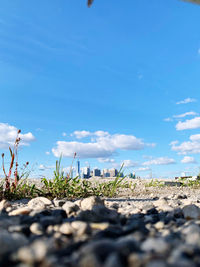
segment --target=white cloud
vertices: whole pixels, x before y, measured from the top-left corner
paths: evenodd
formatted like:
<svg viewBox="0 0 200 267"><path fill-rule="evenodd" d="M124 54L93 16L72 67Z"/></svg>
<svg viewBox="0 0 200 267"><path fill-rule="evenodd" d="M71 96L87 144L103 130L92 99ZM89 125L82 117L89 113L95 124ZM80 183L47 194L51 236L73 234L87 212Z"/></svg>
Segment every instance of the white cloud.
<svg viewBox="0 0 200 267"><path fill-rule="evenodd" d="M90 136L91 136L91 132L83 130L84 131L74 131L73 134L70 135L73 136L73 135L78 139L84 138Z"/></svg>
<svg viewBox="0 0 200 267"><path fill-rule="evenodd" d="M178 154L186 155L187 154L196 154L200 153L200 134L195 134L197 135L191 135L189 139L191 140L182 143L178 145L178 143L174 144L171 144L171 149L174 151L178 152Z"/></svg>
<svg viewBox="0 0 200 267"><path fill-rule="evenodd" d="M172 116L175 118L183 118L187 116L194 116L198 115L198 113L193 111L189 111L191 112L186 112L182 114Z"/></svg>
<svg viewBox="0 0 200 267"><path fill-rule="evenodd" d="M114 159L108 158L100 158L97 160L101 163L113 163L116 161Z"/></svg>
<svg viewBox="0 0 200 267"><path fill-rule="evenodd" d="M61 141L57 141L57 146L52 149L53 154L58 157L62 154L63 157L73 157L74 152L77 152L77 157L82 158L107 158L116 153L118 149L125 150L139 150L144 149L145 146L152 146L155 144L146 144L141 140L132 135L116 134L112 135L106 132L100 131L95 132L96 137L93 138L93 142L86 142L88 143L74 141L70 142ZM84 137L91 135L91 133L86 131L78 131L80 132L75 131L78 138Z"/></svg>
<svg viewBox="0 0 200 267"><path fill-rule="evenodd" d="M185 164L190 163L196 163L196 162L194 158L195 157L185 156L181 161L181 163L187 163Z"/></svg>
<svg viewBox="0 0 200 267"><path fill-rule="evenodd" d="M46 155L50 155L50 152L48 151L45 152Z"/></svg>
<svg viewBox="0 0 200 267"><path fill-rule="evenodd" d="M41 164L40 164L38 168L39 170L44 171L46 170L55 168L55 166L53 165L48 166Z"/></svg>
<svg viewBox="0 0 200 267"><path fill-rule="evenodd" d="M169 118L165 118L164 121L168 122L173 121L173 119L168 117Z"/></svg>
<svg viewBox="0 0 200 267"><path fill-rule="evenodd" d="M170 117L164 119L164 121L169 122L174 120L172 119L179 119L183 118L187 116L195 116L200 115L196 112L192 111L188 112L187 112L177 115L173 115L171 119Z"/></svg>
<svg viewBox="0 0 200 267"><path fill-rule="evenodd" d="M134 167L138 166L138 162L130 160L125 160L121 163L124 164L124 167Z"/></svg>
<svg viewBox="0 0 200 267"><path fill-rule="evenodd" d="M104 131L99 131L101 130L93 132L82 130L84 131L74 131L72 135L71 133L71 136L75 136L78 140L79 139L85 138L90 136L97 137L104 137L109 135L109 133Z"/></svg>
<svg viewBox="0 0 200 267"><path fill-rule="evenodd" d="M135 170L139 172L140 171L141 172L146 171L150 171L152 169L148 167L142 167L138 168Z"/></svg>
<svg viewBox="0 0 200 267"><path fill-rule="evenodd" d="M66 137L67 135L64 131L62 134L63 137Z"/></svg>
<svg viewBox="0 0 200 267"><path fill-rule="evenodd" d="M173 146L174 145L178 144L180 142L177 140L173 141L169 144Z"/></svg>
<svg viewBox="0 0 200 267"><path fill-rule="evenodd" d="M200 117L195 117L195 118L188 120L187 120L183 122L179 121L176 125L176 130L180 130L193 129L200 128Z"/></svg>
<svg viewBox="0 0 200 267"><path fill-rule="evenodd" d="M17 128L6 123L0 123L0 148L6 148L10 146L13 146L16 138L17 136L18 129ZM21 134L20 132L19 137L21 138L20 145L23 146L28 146L30 142L35 140L35 138L31 132L29 132L25 134Z"/></svg>
<svg viewBox="0 0 200 267"><path fill-rule="evenodd" d="M197 100L193 98L187 98L181 101L176 102L176 104L185 104L190 103L198 101Z"/></svg>
<svg viewBox="0 0 200 267"><path fill-rule="evenodd" d="M165 157L158 157L160 158L156 158L149 161L144 162L143 165L165 165L174 164L175 162L175 160L171 158Z"/></svg>

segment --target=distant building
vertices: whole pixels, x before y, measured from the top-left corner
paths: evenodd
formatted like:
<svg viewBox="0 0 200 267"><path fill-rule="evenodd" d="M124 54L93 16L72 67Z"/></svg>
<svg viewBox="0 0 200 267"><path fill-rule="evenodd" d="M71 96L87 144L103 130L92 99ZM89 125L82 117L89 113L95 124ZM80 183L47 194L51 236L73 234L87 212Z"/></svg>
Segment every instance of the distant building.
<svg viewBox="0 0 200 267"><path fill-rule="evenodd" d="M103 177L110 177L110 173L108 169L103 169Z"/></svg>
<svg viewBox="0 0 200 267"><path fill-rule="evenodd" d="M80 173L81 175L80 170L80 161L78 159L77 163L76 176L80 177Z"/></svg>
<svg viewBox="0 0 200 267"><path fill-rule="evenodd" d="M93 176L100 177L101 175L101 170L96 168L93 170Z"/></svg>
<svg viewBox="0 0 200 267"><path fill-rule="evenodd" d="M127 176L130 178L131 178L135 179L136 177L135 172L131 173Z"/></svg>
<svg viewBox="0 0 200 267"><path fill-rule="evenodd" d="M82 178L89 178L90 176L90 168L88 167L84 167L82 170Z"/></svg>
<svg viewBox="0 0 200 267"><path fill-rule="evenodd" d="M109 170L110 176L111 177L115 177L119 174L118 173L117 169L113 168Z"/></svg>

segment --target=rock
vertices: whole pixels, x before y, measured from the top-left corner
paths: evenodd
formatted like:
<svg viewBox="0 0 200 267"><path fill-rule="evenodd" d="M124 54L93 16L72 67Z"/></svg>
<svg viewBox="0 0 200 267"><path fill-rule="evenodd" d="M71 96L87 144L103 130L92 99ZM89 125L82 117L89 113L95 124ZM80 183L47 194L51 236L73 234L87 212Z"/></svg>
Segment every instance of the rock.
<svg viewBox="0 0 200 267"><path fill-rule="evenodd" d="M62 207L63 211L64 209L65 211L68 216L74 214L79 210L79 206L73 202L69 201L67 201Z"/></svg>
<svg viewBox="0 0 200 267"><path fill-rule="evenodd" d="M82 256L79 261L79 265L77 266L84 267L102 267L102 265L94 254L88 254L83 256Z"/></svg>
<svg viewBox="0 0 200 267"><path fill-rule="evenodd" d="M42 235L44 231L44 230L41 224L36 222L32 224L31 223L30 230L31 232L36 235Z"/></svg>
<svg viewBox="0 0 200 267"><path fill-rule="evenodd" d="M166 262L163 260L152 260L145 265L147 267L167 267L168 266Z"/></svg>
<svg viewBox="0 0 200 267"><path fill-rule="evenodd" d="M60 199L62 200L58 199L54 198L56 199L53 199L53 203L55 207L61 207L65 204L66 200Z"/></svg>
<svg viewBox="0 0 200 267"><path fill-rule="evenodd" d="M165 225L163 221L158 221L155 225L154 223L154 227L158 230L159 230L163 229Z"/></svg>
<svg viewBox="0 0 200 267"><path fill-rule="evenodd" d="M188 198L186 194L178 194L175 199L187 199Z"/></svg>
<svg viewBox="0 0 200 267"><path fill-rule="evenodd" d="M127 262L128 260L128 267L142 267L142 260L141 255L135 253L131 253L128 257Z"/></svg>
<svg viewBox="0 0 200 267"><path fill-rule="evenodd" d="M37 209L41 210L44 209L49 206L53 204L52 203L48 198L42 197L37 197L35 198L34 198L28 202L28 207L31 209Z"/></svg>
<svg viewBox="0 0 200 267"><path fill-rule="evenodd" d="M116 211L119 207L119 204L115 202L111 204L110 207L111 208L116 209Z"/></svg>
<svg viewBox="0 0 200 267"><path fill-rule="evenodd" d="M92 210L86 210L82 211L78 214L77 219L80 220L88 222L108 222L115 223L117 222L119 217L117 212L114 210L109 209L104 206L98 205L100 206L94 206Z"/></svg>
<svg viewBox="0 0 200 267"><path fill-rule="evenodd" d="M66 210L60 209L59 208L57 209L52 210L51 215L54 217L67 218L67 215L65 211Z"/></svg>
<svg viewBox="0 0 200 267"><path fill-rule="evenodd" d="M157 253L162 254L166 253L169 249L169 246L163 238L149 238L147 239L143 242L141 246L142 250L146 252L150 252L153 251Z"/></svg>
<svg viewBox="0 0 200 267"><path fill-rule="evenodd" d="M24 235L29 236L30 232L29 226L27 225L21 224L19 225L13 225L8 227L8 231L12 233L12 232L16 232L26 234Z"/></svg>
<svg viewBox="0 0 200 267"><path fill-rule="evenodd" d="M8 201L4 199L5 200L0 201L0 212L7 209L9 207L11 207L11 203Z"/></svg>
<svg viewBox="0 0 200 267"><path fill-rule="evenodd" d="M21 247L27 245L28 241L27 240L23 234L15 233L10 233L4 230L3 230L1 231L0 232L0 257L4 256L4 254L9 253L16 250Z"/></svg>
<svg viewBox="0 0 200 267"><path fill-rule="evenodd" d="M120 257L120 255L118 253L114 252L115 253L111 253L106 260L105 265L104 263L104 267L124 267L124 263Z"/></svg>
<svg viewBox="0 0 200 267"><path fill-rule="evenodd" d="M104 201L100 198L96 196L92 196L87 198L86 198L81 201L80 206L81 204L81 209L84 210L92 210L94 206L104 206Z"/></svg>
<svg viewBox="0 0 200 267"><path fill-rule="evenodd" d="M59 228L59 232L66 235L70 235L74 233L74 229L71 225L70 223L66 222L67 223L63 223Z"/></svg>
<svg viewBox="0 0 200 267"><path fill-rule="evenodd" d="M109 223L90 223L90 225L91 229L98 230L104 230L108 228L109 227Z"/></svg>
<svg viewBox="0 0 200 267"><path fill-rule="evenodd" d="M142 207L143 212L146 212L155 208L155 207L151 202L149 203L146 204L146 202Z"/></svg>
<svg viewBox="0 0 200 267"><path fill-rule="evenodd" d="M196 205L192 204L190 205L184 206L182 210L183 212L184 218L189 219L187 220L192 219L200 219L200 210Z"/></svg>
<svg viewBox="0 0 200 267"><path fill-rule="evenodd" d="M45 243L45 242L37 240L31 244L31 246L24 247L20 248L18 252L17 251L17 256L18 260L22 261L23 262L28 264L32 264L37 262L41 262L45 257L47 252L47 247Z"/></svg>
<svg viewBox="0 0 200 267"><path fill-rule="evenodd" d="M9 216L25 215L29 214L31 211L31 209L26 207L21 207L23 208L19 208L14 210L10 212L9 211Z"/></svg>
<svg viewBox="0 0 200 267"><path fill-rule="evenodd" d="M73 228L75 233L77 234L75 235L81 236L85 234L86 234L90 233L90 229L89 225L85 222L79 221L73 221L71 224L72 228Z"/></svg>
<svg viewBox="0 0 200 267"><path fill-rule="evenodd" d="M106 239L102 239L100 240L91 242L81 247L80 252L80 257L83 259L88 258L88 255L95 255L93 256L97 262L101 267L108 257L111 253L116 252L116 248L114 242L110 240ZM95 267L93 265L87 265L93 267ZM86 260L83 261L86 263ZM89 261L88 264L90 264ZM87 266L86 264L85 267Z"/></svg>
<svg viewBox="0 0 200 267"><path fill-rule="evenodd" d="M125 236L118 238L115 242L116 248L120 254L124 257L129 257L127 256L131 254L132 253L137 251L138 253L140 250L139 242L132 236Z"/></svg>
<svg viewBox="0 0 200 267"><path fill-rule="evenodd" d="M49 225L53 225L58 224L62 222L62 217L58 216L57 217L49 216L42 216L40 219L40 224L41 224L43 228L47 228Z"/></svg>
<svg viewBox="0 0 200 267"><path fill-rule="evenodd" d="M200 245L200 229L199 225L193 223L183 228L182 232L185 236L186 243L193 245Z"/></svg>

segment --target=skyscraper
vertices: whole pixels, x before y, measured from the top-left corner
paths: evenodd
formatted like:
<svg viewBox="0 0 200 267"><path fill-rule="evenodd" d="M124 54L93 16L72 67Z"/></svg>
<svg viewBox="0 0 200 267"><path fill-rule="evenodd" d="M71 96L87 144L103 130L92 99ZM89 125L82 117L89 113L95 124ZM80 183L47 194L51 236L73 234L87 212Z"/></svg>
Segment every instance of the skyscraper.
<svg viewBox="0 0 200 267"><path fill-rule="evenodd" d="M77 160L77 167L76 174L79 178L80 176L80 162L81 161Z"/></svg>

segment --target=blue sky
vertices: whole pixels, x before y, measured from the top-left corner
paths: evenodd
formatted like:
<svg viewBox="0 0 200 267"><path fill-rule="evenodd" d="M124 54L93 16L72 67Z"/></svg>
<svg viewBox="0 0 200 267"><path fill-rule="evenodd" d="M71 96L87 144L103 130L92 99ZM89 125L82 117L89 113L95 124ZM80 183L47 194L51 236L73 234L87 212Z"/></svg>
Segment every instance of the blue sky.
<svg viewBox="0 0 200 267"><path fill-rule="evenodd" d="M46 175L50 177L57 158L62 153L63 157L62 164L65 169L71 162L73 154L76 151L82 167L88 164L92 167L106 168L119 167L124 160L127 172L134 171L142 177L148 177L151 170L154 177L173 177L179 175L184 171L195 174L200 166L200 112L199 108L200 96L200 10L199 6L175 0L164 1L152 0L129 1L124 2L111 0L96 0L91 8L87 8L85 1L50 0L34 1L16 0L18 1L2 1L0 12L0 101L1 108L0 117L0 152L6 152L9 145L13 142L17 128L22 130L22 145L19 152L19 160L21 164L29 160L34 176Z"/></svg>

